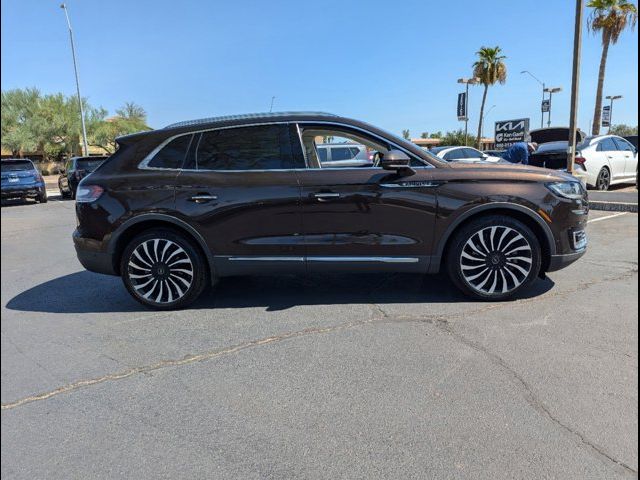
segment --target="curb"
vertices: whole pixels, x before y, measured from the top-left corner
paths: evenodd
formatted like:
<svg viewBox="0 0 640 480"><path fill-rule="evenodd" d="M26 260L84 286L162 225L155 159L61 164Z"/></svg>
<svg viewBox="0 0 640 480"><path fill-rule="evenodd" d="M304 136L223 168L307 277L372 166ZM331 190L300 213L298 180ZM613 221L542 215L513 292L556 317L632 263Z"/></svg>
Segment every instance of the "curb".
<svg viewBox="0 0 640 480"><path fill-rule="evenodd" d="M606 211L621 212L625 212L638 213L638 204L636 203L609 202L604 201L590 201L589 206L590 210Z"/></svg>

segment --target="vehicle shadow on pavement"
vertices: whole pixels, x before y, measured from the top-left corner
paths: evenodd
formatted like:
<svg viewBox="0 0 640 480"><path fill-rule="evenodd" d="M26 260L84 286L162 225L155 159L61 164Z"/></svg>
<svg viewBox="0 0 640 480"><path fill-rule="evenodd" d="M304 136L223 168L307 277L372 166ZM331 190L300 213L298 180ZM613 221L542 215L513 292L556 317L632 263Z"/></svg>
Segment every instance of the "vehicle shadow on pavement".
<svg viewBox="0 0 640 480"><path fill-rule="evenodd" d="M445 275L426 276L405 274L341 274L331 275L261 277L232 277L222 279L214 289L205 290L202 296L188 309L256 308L262 307L269 311L278 311L302 305L359 304L459 303L472 301L459 292ZM40 284L17 295L7 303L6 308L11 310L54 313L94 313L148 311L131 297L118 277L103 275L81 271ZM554 282L548 278L544 280L538 279L533 285L514 300L539 296L553 288Z"/></svg>

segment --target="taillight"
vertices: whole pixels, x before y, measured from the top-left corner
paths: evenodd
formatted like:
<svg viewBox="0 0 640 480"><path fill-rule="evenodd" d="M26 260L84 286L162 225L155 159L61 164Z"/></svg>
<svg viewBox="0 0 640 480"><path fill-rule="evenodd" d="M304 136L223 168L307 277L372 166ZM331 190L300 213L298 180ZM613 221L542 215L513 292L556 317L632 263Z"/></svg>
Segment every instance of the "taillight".
<svg viewBox="0 0 640 480"><path fill-rule="evenodd" d="M95 201L101 196L105 189L97 185L79 185L76 194L76 203L90 203Z"/></svg>
<svg viewBox="0 0 640 480"><path fill-rule="evenodd" d="M583 157L575 157L575 164L577 164L583 167L585 166L586 159Z"/></svg>
<svg viewBox="0 0 640 480"><path fill-rule="evenodd" d="M87 172L84 170L76 170L75 172L75 176L78 180L82 179L84 175Z"/></svg>

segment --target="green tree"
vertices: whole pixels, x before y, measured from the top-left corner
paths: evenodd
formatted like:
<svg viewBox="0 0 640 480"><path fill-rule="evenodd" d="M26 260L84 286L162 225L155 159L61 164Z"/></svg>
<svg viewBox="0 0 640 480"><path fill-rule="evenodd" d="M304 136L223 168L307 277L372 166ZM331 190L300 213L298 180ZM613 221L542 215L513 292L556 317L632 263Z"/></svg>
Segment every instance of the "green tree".
<svg viewBox="0 0 640 480"><path fill-rule="evenodd" d="M595 33L600 32L602 36L602 51L599 69L597 88L592 130L592 135L600 135L601 120L602 98L608 52L611 44L616 44L622 32L628 27L633 29L637 22L638 13L637 8L634 4L624 0L592 0L586 5L593 9L589 17L588 22L589 29Z"/></svg>
<svg viewBox="0 0 640 480"><path fill-rule="evenodd" d="M434 139L439 139L443 137L443 133L440 131L436 132L435 132L431 134L430 134L429 138Z"/></svg>
<svg viewBox="0 0 640 480"><path fill-rule="evenodd" d="M463 129L459 129L454 131L450 131L441 137L441 145L446 146L463 146L473 144L475 138L471 135L467 135L465 142L465 133Z"/></svg>
<svg viewBox="0 0 640 480"><path fill-rule="evenodd" d="M617 125L612 125L609 131L610 134L621 136L627 136L638 135L638 126L633 127L628 125L621 124Z"/></svg>
<svg viewBox="0 0 640 480"><path fill-rule="evenodd" d="M429 136L428 132L422 132L420 136L421 139L428 139L429 137Z"/></svg>
<svg viewBox="0 0 640 480"><path fill-rule="evenodd" d="M35 87L25 89L14 89L1 92L1 141L2 147L10 150L13 156L22 156L23 152L36 150L38 143L38 138L35 124L38 119L38 112L42 98L40 92Z"/></svg>
<svg viewBox="0 0 640 480"><path fill-rule="evenodd" d="M146 122L146 112L142 107L128 101L122 108L116 110L117 115L111 118L103 118L94 122L91 129L89 145L100 148L108 154L114 153L117 146L115 141L117 137L150 129Z"/></svg>
<svg viewBox="0 0 640 480"><path fill-rule="evenodd" d="M410 140L410 131L408 129L404 129L402 132L402 135L405 140Z"/></svg>
<svg viewBox="0 0 640 480"><path fill-rule="evenodd" d="M480 79L480 82L484 87L479 118L479 122L477 139L478 149L482 130L485 106L489 87L498 83L505 84L507 76L507 69L504 61L506 57L502 55L501 47L497 46L493 48L487 47L482 47L476 54L479 58L473 65L473 76Z"/></svg>

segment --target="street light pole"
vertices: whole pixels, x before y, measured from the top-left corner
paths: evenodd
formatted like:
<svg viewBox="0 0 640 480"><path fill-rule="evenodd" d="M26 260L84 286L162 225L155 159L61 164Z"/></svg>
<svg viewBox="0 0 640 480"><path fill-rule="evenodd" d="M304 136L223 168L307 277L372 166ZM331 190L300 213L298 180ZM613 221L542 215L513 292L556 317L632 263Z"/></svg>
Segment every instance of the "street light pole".
<svg viewBox="0 0 640 480"><path fill-rule="evenodd" d="M567 172L571 174L574 172L574 167L576 151L577 135L578 97L579 87L580 66L582 35L583 0L576 0L575 28L574 35L573 63L572 70L571 107L570 119L569 140L567 163Z"/></svg>
<svg viewBox="0 0 640 480"><path fill-rule="evenodd" d="M545 127L544 126L544 112L542 108L543 102L544 104L545 96L546 86L544 82L540 80L528 70L524 70L526 71L521 71L521 74L527 73L529 75L537 81L542 87L542 98L540 107L541 111L541 128Z"/></svg>
<svg viewBox="0 0 640 480"><path fill-rule="evenodd" d="M547 126L550 127L551 125L551 115L552 101L552 97L553 93L557 93L563 90L562 89L561 87L552 87L554 88L548 87L550 88L545 88L544 91L545 92L549 93L549 102L548 119Z"/></svg>
<svg viewBox="0 0 640 480"><path fill-rule="evenodd" d="M64 11L68 26L72 53L75 76L76 87L80 113L83 139L83 155L88 157L88 146L84 113L81 95L75 50L74 39L66 4L62 3L60 6Z"/></svg>
<svg viewBox="0 0 640 480"><path fill-rule="evenodd" d="M475 84L479 83L479 79L474 77L469 79L465 78L461 78L456 82L466 85L465 102L466 102L465 109L465 146L469 145L468 144L468 121L469 117L468 113L469 107L468 109L469 103L469 84L475 85Z"/></svg>
<svg viewBox="0 0 640 480"><path fill-rule="evenodd" d="M273 108L274 101L276 97L274 96L272 96L270 108L269 112L272 112Z"/></svg>
<svg viewBox="0 0 640 480"><path fill-rule="evenodd" d="M612 124L613 112L613 104L614 100L618 100L624 97L621 95L616 95L614 96L606 96L605 98L610 100L609 122L608 133L610 133L611 128Z"/></svg>

